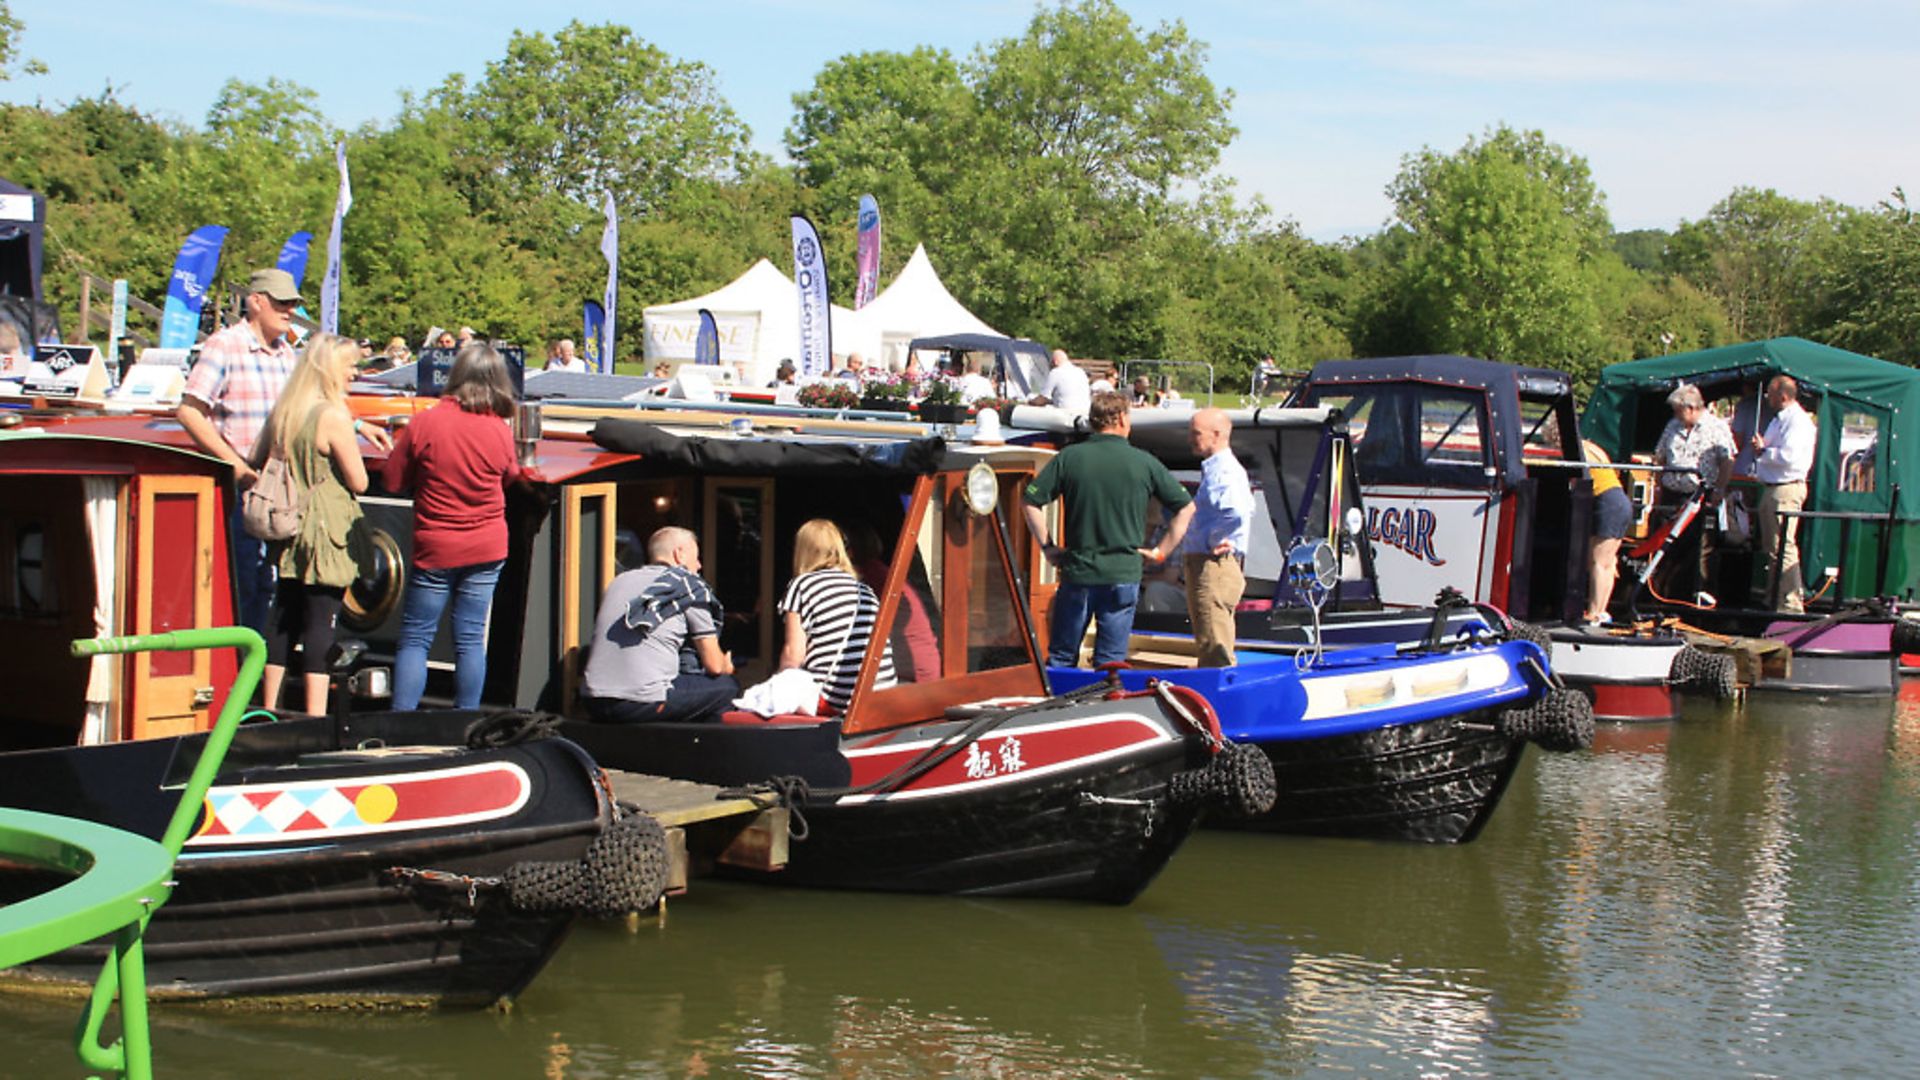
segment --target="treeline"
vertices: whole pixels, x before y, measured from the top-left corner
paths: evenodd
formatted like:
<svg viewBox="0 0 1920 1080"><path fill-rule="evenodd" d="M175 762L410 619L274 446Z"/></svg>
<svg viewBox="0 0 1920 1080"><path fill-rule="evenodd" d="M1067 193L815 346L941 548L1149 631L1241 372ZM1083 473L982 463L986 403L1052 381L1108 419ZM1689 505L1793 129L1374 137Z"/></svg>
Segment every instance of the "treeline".
<svg viewBox="0 0 1920 1080"><path fill-rule="evenodd" d="M578 332L580 302L602 290L600 198L611 190L621 213L620 357L641 353L641 309L719 286L760 256L787 265L787 215L804 211L822 228L837 302L851 298L855 201L869 191L881 202L886 230L885 282L923 242L955 295L993 325L1092 357L1211 360L1231 387L1265 354L1292 368L1335 356L1457 352L1591 373L1618 360L1789 333L1911 364L1920 358L1920 231L1901 191L1869 209L1742 188L1676 230L1615 233L1584 158L1534 132L1495 126L1454 150L1409 153L1390 186L1394 219L1368 237L1318 244L1216 171L1233 137L1232 94L1207 76L1207 49L1178 22L1145 28L1109 0L1078 0L1038 11L1024 32L957 57L942 49L850 54L828 63L798 95L784 139L791 167L760 156L705 65L672 57L622 26L572 24L553 35L516 33L483 74L405 97L392 121L339 132L317 109L313 92L290 82L228 83L198 129L158 121L108 93L53 108L0 109L0 174L50 196L47 291L72 326L82 271L128 279L135 294L159 300L180 239L201 223L230 226L221 277L236 282L302 227L324 238L335 198L334 142L345 140L356 196L345 229L342 330L361 336L419 338L429 325L470 325L491 336L531 343ZM0 19L0 78L15 53ZM308 288L315 292L325 254L318 240Z"/></svg>

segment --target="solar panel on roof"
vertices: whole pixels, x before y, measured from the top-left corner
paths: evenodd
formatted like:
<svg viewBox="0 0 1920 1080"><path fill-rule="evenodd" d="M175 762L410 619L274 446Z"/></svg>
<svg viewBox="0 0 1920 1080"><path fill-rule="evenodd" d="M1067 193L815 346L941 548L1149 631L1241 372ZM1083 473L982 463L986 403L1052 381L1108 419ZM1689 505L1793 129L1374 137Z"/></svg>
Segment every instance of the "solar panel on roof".
<svg viewBox="0 0 1920 1080"><path fill-rule="evenodd" d="M619 375L588 372L540 371L527 375L524 395L529 399L549 399L624 400L664 384L666 380L648 376Z"/></svg>

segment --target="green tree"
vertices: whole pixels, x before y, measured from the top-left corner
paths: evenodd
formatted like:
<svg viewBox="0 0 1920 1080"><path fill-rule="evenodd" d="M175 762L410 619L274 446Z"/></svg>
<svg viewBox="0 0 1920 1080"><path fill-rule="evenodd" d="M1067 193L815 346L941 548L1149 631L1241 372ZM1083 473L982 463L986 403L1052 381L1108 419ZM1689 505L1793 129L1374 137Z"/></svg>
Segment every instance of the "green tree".
<svg viewBox="0 0 1920 1080"><path fill-rule="evenodd" d="M10 5L4 0L0 0L0 81L6 81L14 75L15 66L19 59L18 40L24 25L10 13ZM20 65L24 74L40 74L46 71L45 65L36 60L29 59Z"/></svg>
<svg viewBox="0 0 1920 1080"><path fill-rule="evenodd" d="M1398 278L1417 333L1428 348L1514 362L1553 365L1576 371L1594 365L1603 344L1593 274L1599 257L1614 258L1606 246L1610 233L1603 198L1593 184L1585 161L1533 131L1521 132L1502 126L1445 157L1429 149L1408 157L1389 191L1410 241Z"/></svg>
<svg viewBox="0 0 1920 1080"><path fill-rule="evenodd" d="M469 126L475 150L504 180L512 198L556 194L593 208L609 190L623 210L636 212L658 206L680 186L693 179L733 180L752 164L747 129L717 91L712 71L702 63L677 60L621 25L585 25L575 20L553 35L514 32L503 59L489 63L484 76L470 91L457 77L442 88L442 97Z"/></svg>
<svg viewBox="0 0 1920 1080"><path fill-rule="evenodd" d="M1920 365L1920 218L1909 205L1903 189L1897 189L1873 211L1848 216L1840 226L1830 261L1820 270L1822 305L1809 336L1840 347L1911 365Z"/></svg>
<svg viewBox="0 0 1920 1080"><path fill-rule="evenodd" d="M1816 292L1821 258L1847 210L1831 200L1809 202L1785 197L1772 189L1736 188L1697 222L1682 222L1669 243L1669 266L1721 301L1725 308L1735 340L1763 339L1791 333L1818 303Z"/></svg>
<svg viewBox="0 0 1920 1080"><path fill-rule="evenodd" d="M1611 247L1627 266L1638 271L1646 272L1663 270L1666 258L1666 251L1670 235L1667 231L1659 229L1641 229L1615 233L1611 239Z"/></svg>

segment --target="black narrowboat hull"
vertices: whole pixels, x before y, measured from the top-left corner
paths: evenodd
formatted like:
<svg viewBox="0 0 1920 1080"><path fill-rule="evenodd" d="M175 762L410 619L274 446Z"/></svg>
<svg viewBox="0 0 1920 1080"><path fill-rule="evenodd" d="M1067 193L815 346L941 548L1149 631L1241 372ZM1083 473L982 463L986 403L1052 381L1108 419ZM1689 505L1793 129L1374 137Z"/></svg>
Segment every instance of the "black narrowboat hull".
<svg viewBox="0 0 1920 1080"><path fill-rule="evenodd" d="M702 782L729 785L762 783L781 776L803 778L813 791L799 808L787 866L769 881L797 886L943 894L1069 898L1126 904L1147 887L1198 824L1203 808L1172 799L1168 786L1177 773L1206 767L1211 755L1201 738L1168 720L1149 697L1113 702L1091 701L1018 714L982 731L978 717L938 721L871 735L843 736L836 720L809 724L734 722L702 724L566 725L565 731L611 768L637 768ZM926 772L898 784L887 781L942 744L954 751Z"/></svg>
<svg viewBox="0 0 1920 1080"><path fill-rule="evenodd" d="M590 758L563 739L539 739L492 749L467 749L458 734L478 713L293 720L242 728L176 867L177 887L148 927L145 944L149 994L156 999L242 998L259 1005L346 1007L485 1005L517 995L557 950L577 913L516 908L498 882L516 863L578 861L614 813ZM68 814L157 837L204 738L191 737L0 755L0 783L8 805ZM5 973L3 986L84 992L97 975L107 946L97 941ZM26 895L47 884L40 871L0 865L0 899ZM390 744L381 750L354 750L368 740Z"/></svg>
<svg viewBox="0 0 1920 1080"><path fill-rule="evenodd" d="M1495 731L1495 709L1389 726L1318 738L1257 743L1273 764L1279 795L1270 813L1239 820L1209 820L1209 826L1280 833L1441 843L1466 843L1476 837L1498 805L1527 744Z"/></svg>

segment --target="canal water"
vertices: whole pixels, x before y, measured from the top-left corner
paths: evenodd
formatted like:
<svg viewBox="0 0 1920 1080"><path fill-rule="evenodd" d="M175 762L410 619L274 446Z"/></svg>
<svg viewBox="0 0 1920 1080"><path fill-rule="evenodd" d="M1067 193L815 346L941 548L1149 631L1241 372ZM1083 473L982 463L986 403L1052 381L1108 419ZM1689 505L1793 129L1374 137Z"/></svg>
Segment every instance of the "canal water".
<svg viewBox="0 0 1920 1080"><path fill-rule="evenodd" d="M1593 753L1528 756L1486 832L1471 845L1440 847L1201 833L1131 907L840 894L705 882L638 931L585 925L510 1013L257 1015L204 1008L161 1008L154 1021L161 1075L203 1077L519 1077L1288 1076L1337 1072L1408 1076L1561 1075L1768 1076L1913 1074L1920 1057L1920 708L1885 703L1759 698L1741 710L1696 703L1673 725L1604 728ZM69 1005L9 1000L0 1075L82 1076L64 1044L74 1010Z"/></svg>

